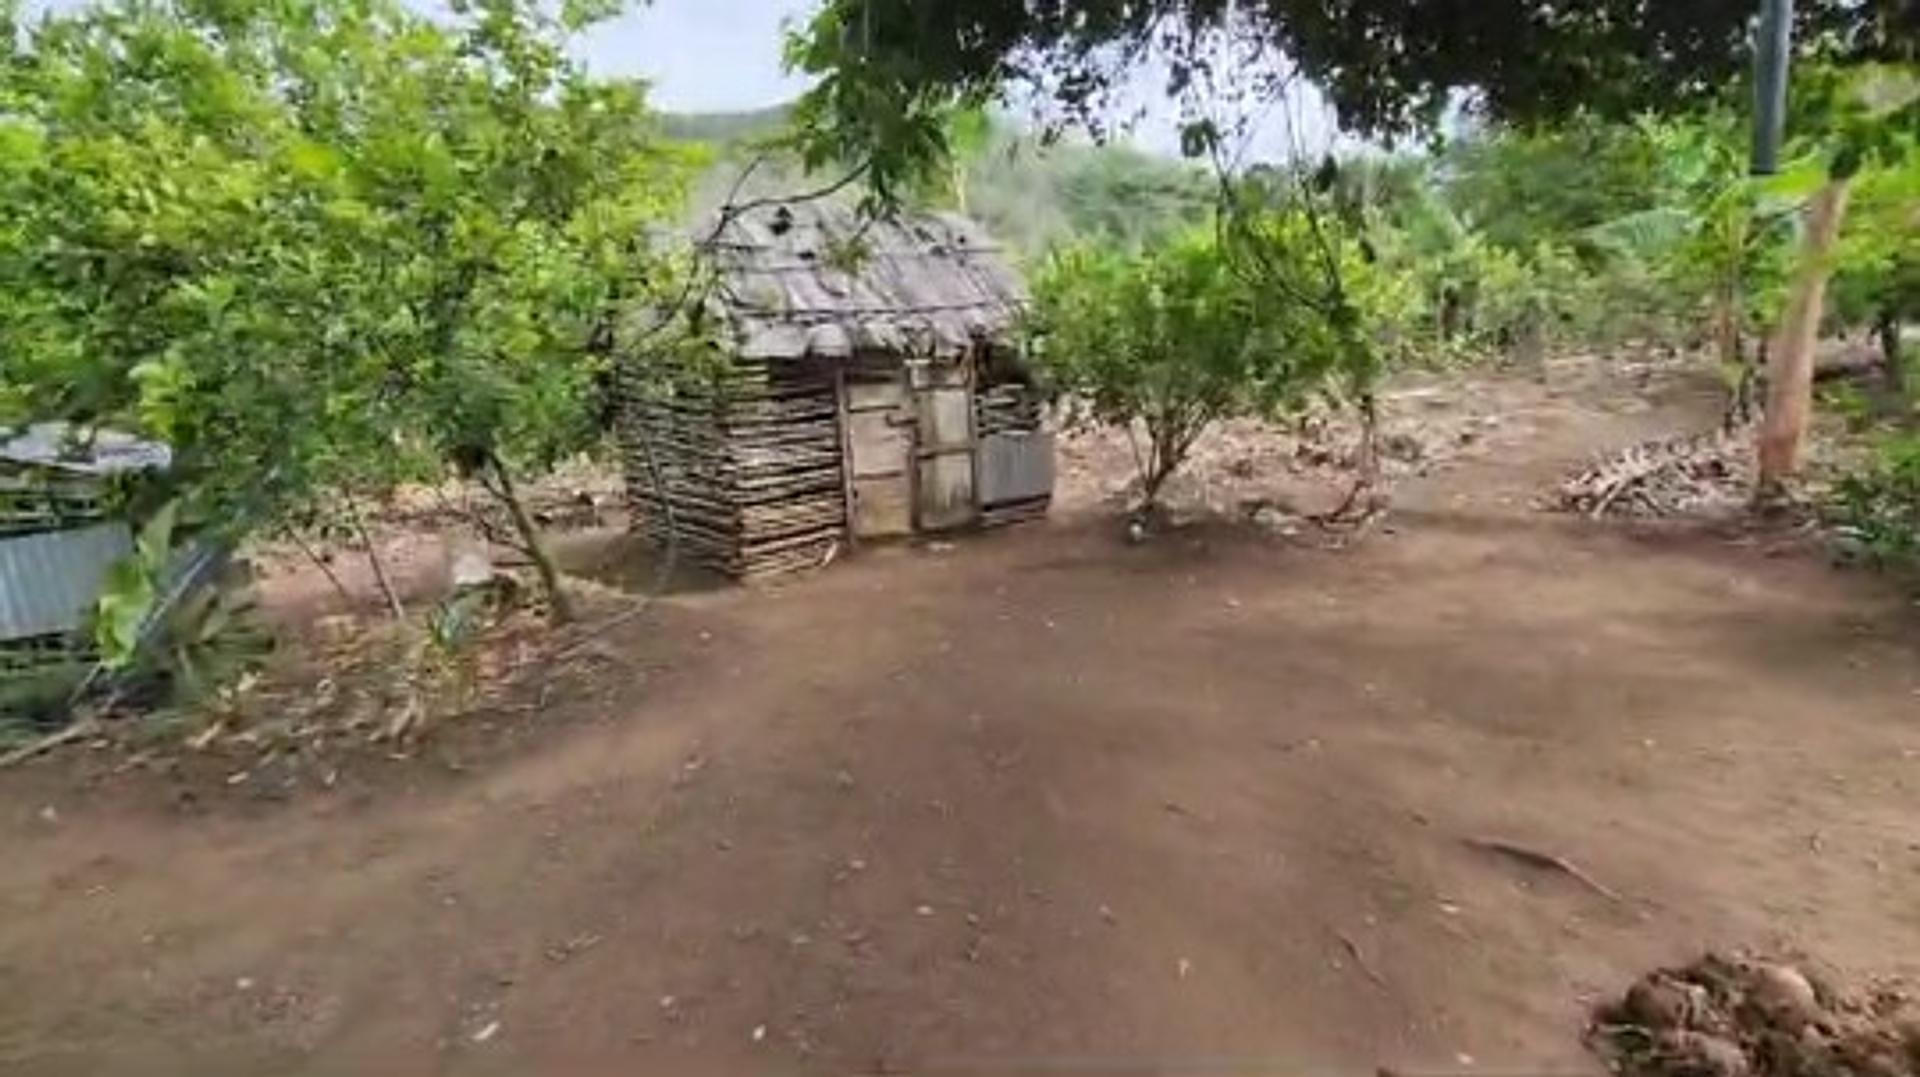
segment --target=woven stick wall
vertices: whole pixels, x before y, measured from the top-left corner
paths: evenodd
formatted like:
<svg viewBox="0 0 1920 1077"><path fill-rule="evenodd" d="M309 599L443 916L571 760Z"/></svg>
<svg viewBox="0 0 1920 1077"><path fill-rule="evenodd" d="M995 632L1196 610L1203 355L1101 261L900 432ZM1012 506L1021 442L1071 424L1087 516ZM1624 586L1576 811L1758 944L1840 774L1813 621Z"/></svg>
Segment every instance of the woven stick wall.
<svg viewBox="0 0 1920 1077"><path fill-rule="evenodd" d="M0 461L0 536L62 530L98 521L106 517L101 478L94 476L67 476L42 469L15 467Z"/></svg>
<svg viewBox="0 0 1920 1077"><path fill-rule="evenodd" d="M820 564L846 531L844 489L834 384L830 369L814 362L735 360L711 387L669 395L629 393L622 415L625 468L635 527L663 548L671 530L681 557L737 577L752 577Z"/></svg>

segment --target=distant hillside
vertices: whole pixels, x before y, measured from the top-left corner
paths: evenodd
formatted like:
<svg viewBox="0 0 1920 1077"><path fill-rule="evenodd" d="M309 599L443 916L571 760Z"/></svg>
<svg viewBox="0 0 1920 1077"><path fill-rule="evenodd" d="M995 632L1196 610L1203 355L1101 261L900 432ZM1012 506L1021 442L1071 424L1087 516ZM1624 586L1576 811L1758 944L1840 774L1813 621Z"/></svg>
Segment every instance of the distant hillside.
<svg viewBox="0 0 1920 1077"><path fill-rule="evenodd" d="M669 137L680 140L704 142L723 146L776 133L784 126L791 111L791 104L780 104L757 110L722 112L663 113L661 117L663 128Z"/></svg>
<svg viewBox="0 0 1920 1077"><path fill-rule="evenodd" d="M1095 238L1131 245L1150 241L1171 230L1204 222L1214 202L1211 178L1193 165L1128 148L1067 141L1045 146L1004 119L989 121L988 131L964 153L946 190L921 192L928 205L965 211L1018 253L1035 257L1060 244ZM780 133L791 114L791 104L750 111L663 114L662 124L669 137L708 144L718 150L715 165L696 183L691 202L697 216L713 210L728 196L749 198L774 196L819 186L826 176L807 176L795 160L779 155L761 161L745 186L735 186L750 154L742 144Z"/></svg>
<svg viewBox="0 0 1920 1077"><path fill-rule="evenodd" d="M994 138L963 165L964 208L996 237L1031 256L1062 244L1095 239L1131 246L1152 241L1178 229L1206 221L1215 202L1212 178L1194 165L1120 146L1067 141L1044 146L1031 137L1004 133Z"/></svg>

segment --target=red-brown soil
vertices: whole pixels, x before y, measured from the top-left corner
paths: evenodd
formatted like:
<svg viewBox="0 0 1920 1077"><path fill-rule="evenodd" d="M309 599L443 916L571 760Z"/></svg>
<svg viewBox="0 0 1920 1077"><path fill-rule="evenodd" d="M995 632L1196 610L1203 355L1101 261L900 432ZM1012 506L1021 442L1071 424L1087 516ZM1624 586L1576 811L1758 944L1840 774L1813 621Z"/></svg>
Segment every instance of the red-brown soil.
<svg viewBox="0 0 1920 1077"><path fill-rule="evenodd" d="M1801 543L1738 531L1596 524L1531 508L1561 469L1593 450L1708 422L1711 392L1689 381L1554 393L1523 380L1488 379L1476 406L1499 417L1460 459L1403 480L1387 520L1345 550L1233 523L1202 523L1132 546L1081 485L1048 524L929 546L864 551L806 579L667 597L517 711L453 722L404 760L355 755L337 781L273 793L196 769L105 777L107 752L63 751L0 776L0 1070L20 1074L1092 1073L1593 1071L1579 1038L1588 1010L1644 971L1720 945L1812 954L1866 976L1912 973L1920 963L1920 628L1886 581L1835 571ZM1498 839L1566 859L1615 897L1466 839ZM1071 476L1110 476L1080 457Z"/></svg>

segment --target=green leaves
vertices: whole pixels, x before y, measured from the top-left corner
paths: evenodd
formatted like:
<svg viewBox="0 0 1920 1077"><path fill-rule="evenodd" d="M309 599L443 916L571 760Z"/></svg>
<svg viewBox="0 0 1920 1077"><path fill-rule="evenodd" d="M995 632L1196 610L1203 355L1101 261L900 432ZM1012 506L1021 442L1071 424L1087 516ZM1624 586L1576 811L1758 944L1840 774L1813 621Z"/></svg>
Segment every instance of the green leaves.
<svg viewBox="0 0 1920 1077"><path fill-rule="evenodd" d="M95 609L95 641L103 665L112 670L124 669L134 661L138 653L139 633L156 599L156 585L137 559L127 558L113 564Z"/></svg>
<svg viewBox="0 0 1920 1077"><path fill-rule="evenodd" d="M13 40L0 86L0 419L67 417L136 427L175 442L178 480L213 516L259 523L305 512L340 492L377 493L402 480L434 477L451 454L475 446L536 465L593 443L593 380L606 360L586 345L616 307L646 294L662 256L636 240L677 210L684 159L661 146L639 86L587 80L560 48L562 22L607 15L612 6L484 0L436 23L391 0L304 0L301 4L126 0L48 18Z"/></svg>
<svg viewBox="0 0 1920 1077"><path fill-rule="evenodd" d="M1029 325L1039 363L1070 408L1083 408L1083 418L1146 433L1140 460L1144 496L1149 502L1209 423L1234 415L1274 415L1298 406L1323 387L1332 363L1314 314L1262 288L1237 269L1212 229L1199 229L1139 251L1106 246L1072 247L1051 257L1033 281L1034 303ZM1304 248L1288 248L1282 256L1307 257Z"/></svg>
<svg viewBox="0 0 1920 1077"><path fill-rule="evenodd" d="M1831 508L1844 538L1876 564L1920 577L1920 434L1906 431L1886 434L1875 447L1874 456L1865 467L1844 477L1834 489Z"/></svg>
<svg viewBox="0 0 1920 1077"><path fill-rule="evenodd" d="M114 563L95 607L95 640L104 666L111 670L126 670L138 657L141 632L153 611L172 559L174 531L180 504L173 500L162 507L143 525L133 553Z"/></svg>

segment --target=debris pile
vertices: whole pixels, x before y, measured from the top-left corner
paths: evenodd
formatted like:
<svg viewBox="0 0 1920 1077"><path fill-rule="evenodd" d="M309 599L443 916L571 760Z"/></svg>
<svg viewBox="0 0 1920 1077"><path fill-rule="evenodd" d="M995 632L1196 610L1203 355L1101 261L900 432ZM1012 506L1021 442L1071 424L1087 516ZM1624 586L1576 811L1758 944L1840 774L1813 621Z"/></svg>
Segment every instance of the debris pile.
<svg viewBox="0 0 1920 1077"><path fill-rule="evenodd" d="M1791 964L1711 953L1682 968L1656 970L1637 981L1620 1000L1599 1007L1588 1030L1587 1043L1615 1072L1629 1077L1910 1077L1920 1073L1920 1021L1903 992L1886 985L1861 996L1848 996Z"/></svg>
<svg viewBox="0 0 1920 1077"><path fill-rule="evenodd" d="M1644 518L1681 516L1741 504L1751 487L1750 446L1747 439L1716 432L1642 442L1599 458L1564 478L1552 507L1597 518L1610 515Z"/></svg>

